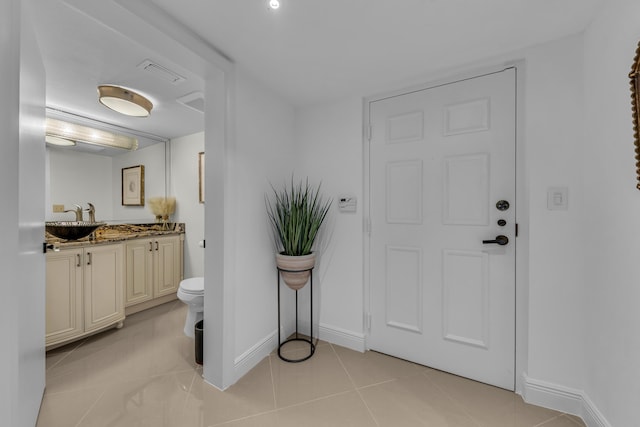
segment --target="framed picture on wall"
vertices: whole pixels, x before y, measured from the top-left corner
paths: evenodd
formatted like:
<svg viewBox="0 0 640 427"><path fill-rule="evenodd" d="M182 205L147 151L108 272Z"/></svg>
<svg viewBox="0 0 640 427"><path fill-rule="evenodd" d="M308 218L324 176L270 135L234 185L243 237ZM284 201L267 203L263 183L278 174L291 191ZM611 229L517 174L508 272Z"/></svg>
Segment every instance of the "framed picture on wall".
<svg viewBox="0 0 640 427"><path fill-rule="evenodd" d="M201 151L198 155L199 175L199 203L205 203L205 153Z"/></svg>
<svg viewBox="0 0 640 427"><path fill-rule="evenodd" d="M144 177L144 165L139 165L135 166L129 167L122 169L122 206L144 206L144 188L145 184Z"/></svg>

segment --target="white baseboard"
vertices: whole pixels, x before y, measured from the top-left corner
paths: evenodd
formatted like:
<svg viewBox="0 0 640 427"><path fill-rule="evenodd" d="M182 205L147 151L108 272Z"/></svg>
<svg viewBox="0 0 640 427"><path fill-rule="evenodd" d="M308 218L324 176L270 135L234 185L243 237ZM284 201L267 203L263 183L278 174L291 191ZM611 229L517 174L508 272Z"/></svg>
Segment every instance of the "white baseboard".
<svg viewBox="0 0 640 427"><path fill-rule="evenodd" d="M364 352L366 349L365 338L364 334L348 330L322 323L314 327L314 337L324 341L360 352ZM299 323L299 331L304 334L309 332L309 321L300 320Z"/></svg>
<svg viewBox="0 0 640 427"><path fill-rule="evenodd" d="M532 379L523 373L523 388L522 397L528 403L556 410L565 413L581 417L588 427L612 427L590 399L582 390L578 390L539 380Z"/></svg>
<svg viewBox="0 0 640 427"><path fill-rule="evenodd" d="M272 333L265 337L234 360L235 377L236 381L247 373L273 351L278 347L278 337L276 329ZM324 324L320 324L318 328L319 339L357 351L362 352L366 351L364 334L361 334ZM300 331L308 330L308 323L301 322Z"/></svg>
<svg viewBox="0 0 640 427"><path fill-rule="evenodd" d="M274 330L273 332L261 340L234 360L235 377L236 381L242 377L266 357L275 349L277 348L277 330Z"/></svg>
<svg viewBox="0 0 640 427"><path fill-rule="evenodd" d="M351 349L355 351L362 352L366 351L365 338L364 334L346 330L326 324L319 324L319 338L330 343Z"/></svg>
<svg viewBox="0 0 640 427"><path fill-rule="evenodd" d="M583 396L584 401L583 410L581 416L588 427L612 427L610 423L606 419L587 395Z"/></svg>

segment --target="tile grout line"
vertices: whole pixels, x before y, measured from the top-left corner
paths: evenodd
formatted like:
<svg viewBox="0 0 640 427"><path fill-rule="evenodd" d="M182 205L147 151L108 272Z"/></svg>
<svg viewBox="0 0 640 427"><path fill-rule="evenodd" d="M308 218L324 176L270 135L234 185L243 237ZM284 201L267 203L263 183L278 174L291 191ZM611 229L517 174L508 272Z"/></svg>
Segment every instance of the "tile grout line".
<svg viewBox="0 0 640 427"><path fill-rule="evenodd" d="M272 393L273 397L274 409L277 409L277 402L275 385L275 381L273 369L273 365L271 357L269 354L270 379L271 377Z"/></svg>
<svg viewBox="0 0 640 427"><path fill-rule="evenodd" d="M238 421L242 421L254 418L272 413L274 413L278 412L278 409L274 409L272 410L266 411L259 413L246 416L222 422L209 425L206 427L215 427L227 425L234 423L237 423Z"/></svg>
<svg viewBox="0 0 640 427"><path fill-rule="evenodd" d="M557 415L538 424L532 427L541 427L547 424L560 418L563 415Z"/></svg>
<svg viewBox="0 0 640 427"><path fill-rule="evenodd" d="M184 399L183 406L183 411L185 411L186 410L188 401L193 389L193 386L195 382L195 378L198 373L197 368L193 373L191 381L191 383Z"/></svg>
<svg viewBox="0 0 640 427"><path fill-rule="evenodd" d="M357 387L358 390L362 390L374 387L381 385L398 381L400 379L406 378L410 378L410 376L405 376L398 378L394 378L382 381L375 383L369 384L359 387Z"/></svg>
<svg viewBox="0 0 640 427"><path fill-rule="evenodd" d="M355 390L348 390L340 392L329 395L316 398L302 402L300 402L279 408L274 409L250 415L216 424L212 425L211 427L221 426L243 420L249 419L268 414L281 412L281 411L297 407L303 406L307 404L318 402L342 395L349 394Z"/></svg>
<svg viewBox="0 0 640 427"><path fill-rule="evenodd" d="M355 389L356 392L367 410L367 411L373 420L376 426L380 426L379 422L373 413L371 409L362 395L359 387L355 383L352 377L348 371L342 360L331 343L329 344L333 352L336 356L340 364L344 370Z"/></svg>
<svg viewBox="0 0 640 427"><path fill-rule="evenodd" d="M88 339L88 337L79 342L78 344L59 360L54 364L46 369L46 371L47 371L57 366L64 360L85 343ZM45 352L45 356L46 358L46 354Z"/></svg>
<svg viewBox="0 0 640 427"><path fill-rule="evenodd" d="M580 427L586 425L584 421L581 417L578 416L565 413L562 415L566 418L567 418L575 424ZM581 422L580 423L571 416L576 417L578 417L579 418Z"/></svg>
<svg viewBox="0 0 640 427"><path fill-rule="evenodd" d="M102 399L107 392L109 388L109 386L107 386L100 395L95 401L86 411L76 424L75 427L79 427L83 421L88 415L96 406L101 399L102 401Z"/></svg>
<svg viewBox="0 0 640 427"><path fill-rule="evenodd" d="M219 426L242 420L248 419L267 414L276 413L280 411L305 405L311 403L317 402L338 396L344 395L358 390L356 386L341 360L330 343L327 343L327 347L331 347L331 349L335 355L341 366L350 380L354 388L353 390L347 390L296 403L278 408L275 390L275 378L273 374L273 366L271 357L277 357L277 354L270 354L269 359L274 399L275 408L274 409L232 420L230 420L214 425ZM365 402L363 401L369 412L371 412ZM376 425L379 425L375 419L372 414L372 417L376 423ZM362 396L360 396L361 400Z"/></svg>
<svg viewBox="0 0 640 427"><path fill-rule="evenodd" d="M460 402L444 389L437 384L429 375L429 370L422 373L434 386L438 390L452 402L463 411L463 412L477 427L482 427L481 423L467 411L466 406Z"/></svg>
<svg viewBox="0 0 640 427"><path fill-rule="evenodd" d="M561 418L567 419L573 424L571 425L581 426L578 423L569 417L568 417L566 413L560 413L562 414L553 417L540 423L532 427L543 427L549 423L550 423Z"/></svg>
<svg viewBox="0 0 640 427"><path fill-rule="evenodd" d="M290 408L325 399L341 395L342 395L358 389L355 384L349 375L346 369L332 347L331 348L344 371L347 376L352 384L354 390L346 390L324 396L317 397L309 400L292 404L278 408L275 387L275 377L273 373L273 368L272 361L271 357L279 357L275 354L269 356L269 360L271 371L272 384L273 388L274 402L275 410L278 411L278 410ZM290 351L292 352L301 351L301 350ZM330 344L326 346L326 347L330 347ZM271 411L267 411L266 413Z"/></svg>

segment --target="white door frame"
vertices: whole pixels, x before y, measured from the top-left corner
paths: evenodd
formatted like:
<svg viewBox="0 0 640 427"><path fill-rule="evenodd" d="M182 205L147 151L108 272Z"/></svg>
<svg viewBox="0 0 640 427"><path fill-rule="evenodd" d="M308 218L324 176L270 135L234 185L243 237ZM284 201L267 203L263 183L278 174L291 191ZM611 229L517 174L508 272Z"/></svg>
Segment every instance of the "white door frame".
<svg viewBox="0 0 640 427"><path fill-rule="evenodd" d="M437 76L425 79L428 82L378 94L363 98L363 210L365 229L363 240L364 267L363 272L364 285L363 290L364 325L365 347L369 350L368 339L370 334L371 294L371 279L370 270L371 266L370 209L370 152L369 137L371 128L369 123L370 103L394 96L427 89L501 71L513 67L516 72L516 222L518 226L518 236L515 240L516 249L515 308L516 333L515 342L515 393L522 393L523 375L527 370L528 328L528 263L529 233L528 183L525 157L524 136L524 104L523 99L525 71L525 60L514 60L486 67L442 73Z"/></svg>
<svg viewBox="0 0 640 427"><path fill-rule="evenodd" d="M205 151L214 154L206 156L205 200L224 200L224 203L208 204L205 210L205 239L210 241L205 250L205 315L208 326L204 333L204 379L212 385L223 390L237 381L234 365L235 313L233 271L233 253L235 221L233 197L233 177L228 154L236 141L233 129L235 105L235 66L228 58L194 35L194 33L151 2L147 1L128 2L124 0L65 0L72 6L118 32L152 50L169 52L168 45L172 47L172 59L202 77L205 82ZM142 20L146 25L139 25Z"/></svg>

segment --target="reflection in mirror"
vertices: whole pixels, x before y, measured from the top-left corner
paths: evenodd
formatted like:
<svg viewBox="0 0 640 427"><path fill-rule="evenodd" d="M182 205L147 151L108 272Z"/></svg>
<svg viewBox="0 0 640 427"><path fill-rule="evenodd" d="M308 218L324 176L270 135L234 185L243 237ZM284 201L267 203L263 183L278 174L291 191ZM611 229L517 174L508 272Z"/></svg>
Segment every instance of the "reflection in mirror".
<svg viewBox="0 0 640 427"><path fill-rule="evenodd" d="M74 213L63 211L75 209L75 205L80 205L85 209L91 202L95 207L96 220L111 223L143 223L154 222L154 215L145 206L122 206L122 169L137 165L145 165L145 197L167 197L168 179L167 166L169 159L168 141L160 137L91 120L86 118L48 109L47 116L86 126L134 137L138 139L139 148L134 151L102 147L79 142L74 146L61 147L47 144L46 155L46 221L61 221L75 219Z"/></svg>

